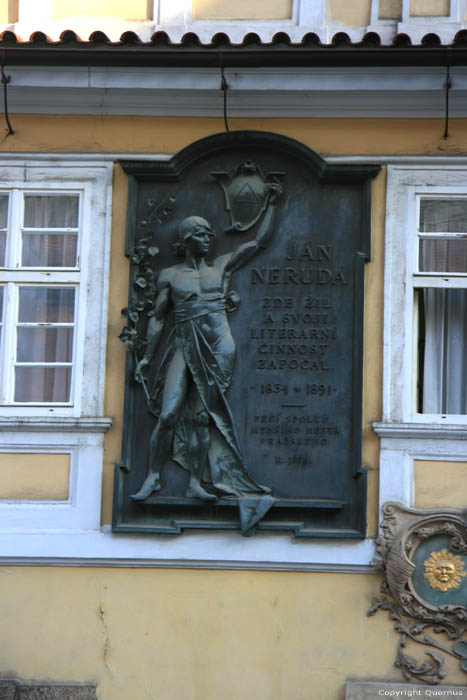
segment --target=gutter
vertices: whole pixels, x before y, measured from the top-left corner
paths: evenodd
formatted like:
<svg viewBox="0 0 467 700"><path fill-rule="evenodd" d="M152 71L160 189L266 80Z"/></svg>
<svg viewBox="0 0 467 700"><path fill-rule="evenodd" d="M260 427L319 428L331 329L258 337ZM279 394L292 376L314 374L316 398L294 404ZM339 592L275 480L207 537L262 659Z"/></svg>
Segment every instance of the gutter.
<svg viewBox="0 0 467 700"><path fill-rule="evenodd" d="M186 34L180 43L172 43L165 32L156 32L149 42L143 43L134 32L125 32L118 42L111 42L103 32L93 32L88 41L82 41L73 31L69 30L62 33L60 41L54 42L41 32L34 32L29 41L23 42L10 30L0 35L0 55L5 66L36 65L138 67L219 67L222 61L225 68L255 67L332 67L467 66L467 31L463 30L457 34L452 44L444 46L436 34L427 34L420 44L413 45L407 35L397 35L391 45L382 45L378 34L372 33L366 34L362 41L353 43L345 32L336 34L330 44L322 44L316 34L306 34L300 43L292 43L286 33L276 34L271 43L262 43L257 34L247 34L241 44L232 44L226 34L215 34L210 44L202 44L194 33Z"/></svg>

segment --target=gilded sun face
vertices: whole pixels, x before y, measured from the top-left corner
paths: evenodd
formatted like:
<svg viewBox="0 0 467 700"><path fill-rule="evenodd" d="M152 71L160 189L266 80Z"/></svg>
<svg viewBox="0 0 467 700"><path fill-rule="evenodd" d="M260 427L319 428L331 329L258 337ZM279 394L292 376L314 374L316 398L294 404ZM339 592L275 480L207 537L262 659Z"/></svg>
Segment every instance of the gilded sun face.
<svg viewBox="0 0 467 700"><path fill-rule="evenodd" d="M452 588L458 588L462 578L466 576L464 569L464 563L459 556L449 553L445 548L438 552L432 552L429 558L424 562L425 570L424 577L429 581L431 588L437 588L444 592Z"/></svg>

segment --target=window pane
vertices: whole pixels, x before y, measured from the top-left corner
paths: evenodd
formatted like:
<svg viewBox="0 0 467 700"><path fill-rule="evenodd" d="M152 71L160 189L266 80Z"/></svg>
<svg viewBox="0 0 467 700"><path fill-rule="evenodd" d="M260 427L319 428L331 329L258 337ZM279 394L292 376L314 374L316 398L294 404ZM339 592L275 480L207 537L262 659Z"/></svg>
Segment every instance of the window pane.
<svg viewBox="0 0 467 700"><path fill-rule="evenodd" d="M6 247L6 231L4 231L0 230L0 267L4 267L5 265Z"/></svg>
<svg viewBox="0 0 467 700"><path fill-rule="evenodd" d="M25 195L24 224L24 228L78 228L79 195Z"/></svg>
<svg viewBox="0 0 467 700"><path fill-rule="evenodd" d="M2 333L3 321L3 309L4 291L4 287L0 285L0 344L1 342Z"/></svg>
<svg viewBox="0 0 467 700"><path fill-rule="evenodd" d="M51 327L47 328L39 327L18 327L17 362L72 362L73 338L73 328L63 328Z"/></svg>
<svg viewBox="0 0 467 700"><path fill-rule="evenodd" d="M22 241L22 266L33 267L75 267L77 260L77 235L73 234L29 234L23 232Z"/></svg>
<svg viewBox="0 0 467 700"><path fill-rule="evenodd" d="M5 267L6 244L7 232L8 209L9 195L5 194L1 194L0 197L0 267Z"/></svg>
<svg viewBox="0 0 467 700"><path fill-rule="evenodd" d="M467 353L467 289L437 289L433 288L419 291L419 307L420 329L419 358L420 375L419 379L421 399L420 411L424 413L439 414L467 414L467 364L465 360Z"/></svg>
<svg viewBox="0 0 467 700"><path fill-rule="evenodd" d="M467 232L467 199L446 199L448 200L436 199L432 200L424 199L420 201L420 232L445 232L450 233L461 232Z"/></svg>
<svg viewBox="0 0 467 700"><path fill-rule="evenodd" d="M467 239L455 239L424 239L420 240L419 257L419 270L429 272L450 272L467 273Z"/></svg>
<svg viewBox="0 0 467 700"><path fill-rule="evenodd" d="M8 212L9 194L0 194L0 229L7 229Z"/></svg>
<svg viewBox="0 0 467 700"><path fill-rule="evenodd" d="M19 402L58 403L68 402L70 397L71 375L71 368L23 367L17 366L15 372L15 392L14 401Z"/></svg>
<svg viewBox="0 0 467 700"><path fill-rule="evenodd" d="M19 312L18 319L20 323L72 323L74 319L75 289L70 287L65 288L21 287L19 291Z"/></svg>

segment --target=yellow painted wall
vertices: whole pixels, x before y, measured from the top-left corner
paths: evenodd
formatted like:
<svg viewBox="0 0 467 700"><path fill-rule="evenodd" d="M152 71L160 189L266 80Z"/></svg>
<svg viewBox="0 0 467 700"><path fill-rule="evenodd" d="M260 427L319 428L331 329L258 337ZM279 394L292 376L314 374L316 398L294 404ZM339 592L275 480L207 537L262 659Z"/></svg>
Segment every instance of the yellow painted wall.
<svg viewBox="0 0 467 700"><path fill-rule="evenodd" d="M147 20L152 14L150 7L153 3L146 0L132 0L132 2L127 2L127 0L61 0L52 0L51 7L51 19L64 19L69 17L82 16L107 17L121 18L127 20Z"/></svg>
<svg viewBox="0 0 467 700"><path fill-rule="evenodd" d="M347 26L364 26L369 24L370 20L371 4L371 0L352 0L350 3L349 0L328 0L328 14L333 21L340 22Z"/></svg>
<svg viewBox="0 0 467 700"><path fill-rule="evenodd" d="M234 3L229 0L193 0L193 18L197 20L234 20L239 19L262 20L277 20L290 18L292 13L292 0L254 0L236 0Z"/></svg>
<svg viewBox="0 0 467 700"><path fill-rule="evenodd" d="M18 8L19 0L0 0L0 24L13 23L17 21L18 17Z"/></svg>
<svg viewBox="0 0 467 700"><path fill-rule="evenodd" d="M221 119L199 119L134 117L46 116L11 115L16 134L4 139L0 147L4 151L89 152L114 152L117 143L119 152L175 152L197 139L222 130ZM458 154L467 152L467 120L451 120L449 140L443 139L443 120L403 120L269 119L231 119L231 129L253 128L276 132L298 139L322 154L368 154L385 152L389 154ZM385 212L385 175L384 170L373 183L372 230L372 261L366 267L364 370L363 463L369 470L369 503L368 508L369 534L375 534L377 527L377 506L379 443L371 427L371 421L380 419L381 413L383 270L383 239ZM102 523L110 523L114 462L120 458L123 402L124 348L118 337L124 323L119 310L127 304L128 284L128 262L124 255L124 237L127 179L120 167L116 166L114 176L114 199L111 262L106 394L104 411L114 419L113 429L105 436L105 452L102 515Z"/></svg>
<svg viewBox="0 0 467 700"><path fill-rule="evenodd" d="M384 19L397 19L401 18L402 14L402 0L379 0L379 18Z"/></svg>
<svg viewBox="0 0 467 700"><path fill-rule="evenodd" d="M8 0L1 0L0 3L0 23L8 23L8 18L9 14L8 11L8 7L9 3Z"/></svg>
<svg viewBox="0 0 467 700"><path fill-rule="evenodd" d="M69 483L70 458L69 454L52 454L34 453L12 454L0 453L0 499L29 500L53 500L62 501L68 499Z"/></svg>
<svg viewBox="0 0 467 700"><path fill-rule="evenodd" d="M3 140L1 147L4 151L113 152L117 145L119 152L175 152L197 139L223 129L221 119L198 119L134 117L43 116L11 115L16 134ZM231 128L254 128L281 133L299 140L323 154L366 154L386 152L395 154L464 153L467 149L467 132L465 120L452 120L450 124L450 139L443 139L443 120L386 120L280 119L261 119L253 120L231 119ZM381 372L383 273L383 238L385 211L385 173L381 172L373 185L373 260L366 268L364 375L363 463L369 468L369 504L368 508L369 534L375 534L377 526L377 506L379 443L371 428L371 421L381 418ZM114 200L111 263L108 346L105 412L114 418L114 426L105 439L105 453L102 522L110 524L114 462L120 458L123 400L124 346L117 338L124 324L119 310L127 304L128 284L128 262L124 255L124 236L127 178L117 165L114 177Z"/></svg>
<svg viewBox="0 0 467 700"><path fill-rule="evenodd" d="M449 16L450 8L450 0L411 0L410 5L410 12L411 16Z"/></svg>
<svg viewBox="0 0 467 700"><path fill-rule="evenodd" d="M9 638L0 657L0 676L17 675L29 679L69 680L99 683L99 700L273 700L343 700L345 678L381 678L402 680L393 663L398 637L384 612L368 619L365 614L373 595L378 595L379 581L375 575L228 571L194 571L178 569L69 568L4 567L0 569L0 616ZM197 139L222 130L221 119L46 116L11 115L16 134L2 140L1 151L173 153ZM443 140L443 120L231 119L231 129L253 128L277 132L298 139L322 154L458 154L467 152L467 120L451 120L449 140ZM383 284L383 244L386 174L383 170L373 184L372 231L373 260L366 267L364 371L364 463L369 469L369 533L376 533L379 444L370 423L381 417L381 381ZM123 253L127 179L118 164L114 170L114 182L107 367L105 410L115 421L105 440L102 522L110 523L114 461L120 458L123 400L124 346L117 338L124 324L119 311L128 301L128 262ZM431 498L439 488L438 467L416 464L416 499ZM448 659L449 682L463 682L456 660ZM420 470L428 470L430 487L424 497L420 479ZM410 652L423 662L423 654L413 648Z"/></svg>
<svg viewBox="0 0 467 700"><path fill-rule="evenodd" d="M13 152L36 151L81 153L88 152L173 153L198 139L224 130L223 118L162 118L121 116L31 115L13 113L10 117L16 134L0 139L0 151ZM450 119L449 139L443 139L444 119L297 119L275 118L241 119L231 118L229 122L231 129L255 129L276 132L299 140L322 154L398 154L416 155L465 154L467 150L467 119Z"/></svg>
<svg viewBox="0 0 467 700"><path fill-rule="evenodd" d="M98 683L100 700L343 700L345 678L397 677L392 668L397 638L384 612L367 619L366 611L380 584L376 575L144 569L31 568L9 567L0 569L0 614L4 629L8 630L8 644L3 645L0 661L0 675L7 676L10 671L28 679L48 678Z"/></svg>
<svg viewBox="0 0 467 700"><path fill-rule="evenodd" d="M420 508L430 508L447 506L462 509L466 508L467 490L467 462L426 461L414 460L414 506Z"/></svg>

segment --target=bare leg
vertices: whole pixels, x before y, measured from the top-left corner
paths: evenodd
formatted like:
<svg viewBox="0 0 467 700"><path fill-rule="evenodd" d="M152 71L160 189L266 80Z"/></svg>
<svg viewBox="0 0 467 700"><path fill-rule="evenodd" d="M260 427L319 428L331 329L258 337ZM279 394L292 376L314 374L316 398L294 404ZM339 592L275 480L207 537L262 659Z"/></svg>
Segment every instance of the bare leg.
<svg viewBox="0 0 467 700"><path fill-rule="evenodd" d="M150 453L147 477L138 492L130 496L134 500L145 500L152 492L160 490L160 470L170 458L173 434L173 430L177 423L183 406L187 398L188 378L188 372L182 351L178 349L175 353L168 370L163 392L162 409L157 423L150 440Z"/></svg>
<svg viewBox="0 0 467 700"><path fill-rule="evenodd" d="M207 501L213 501L217 500L216 496L207 492L201 485L201 480L208 453L210 438L209 423L210 425L210 415L203 409L196 411L193 421L193 430L192 441L190 445L190 480L185 495L188 497L196 498Z"/></svg>

